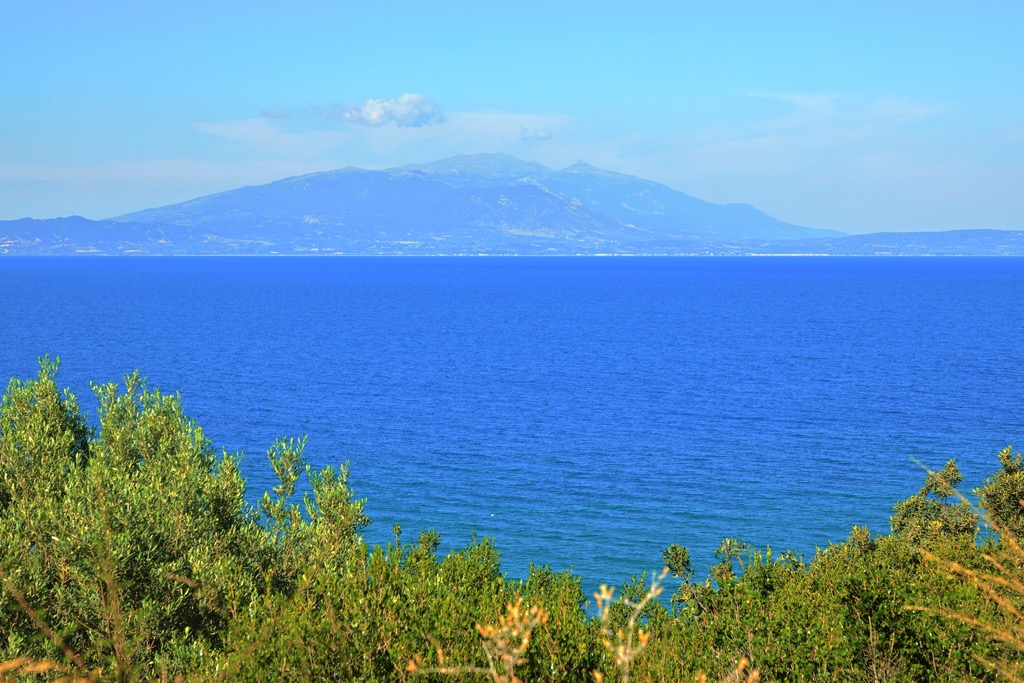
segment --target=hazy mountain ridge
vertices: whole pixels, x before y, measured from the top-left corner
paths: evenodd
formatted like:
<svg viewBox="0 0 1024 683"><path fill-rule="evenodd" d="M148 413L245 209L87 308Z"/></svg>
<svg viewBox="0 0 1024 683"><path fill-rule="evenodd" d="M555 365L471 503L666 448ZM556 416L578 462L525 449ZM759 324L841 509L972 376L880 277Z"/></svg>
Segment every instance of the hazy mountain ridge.
<svg viewBox="0 0 1024 683"><path fill-rule="evenodd" d="M794 253L806 253L836 255L939 255L1019 256L1024 255L1024 231L981 229L926 232L897 232L850 235L833 239L784 241L763 245L764 253L786 253L789 247L795 248Z"/></svg>
<svg viewBox="0 0 1024 683"><path fill-rule="evenodd" d="M1024 233L1005 231L958 231L954 233L885 233L853 236L784 223L746 204L715 205L648 180L600 169L580 161L560 171L503 154L480 154L379 170L349 168L288 178L262 185L242 188L99 221L78 217L0 221L0 254L73 254L234 255L331 253L376 255L393 254L870 254L1024 254Z"/></svg>

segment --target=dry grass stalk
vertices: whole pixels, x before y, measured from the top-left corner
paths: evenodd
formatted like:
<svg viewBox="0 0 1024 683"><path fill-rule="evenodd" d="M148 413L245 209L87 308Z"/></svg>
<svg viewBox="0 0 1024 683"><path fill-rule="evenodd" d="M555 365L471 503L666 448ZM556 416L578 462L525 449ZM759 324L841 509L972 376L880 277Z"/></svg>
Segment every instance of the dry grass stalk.
<svg viewBox="0 0 1024 683"><path fill-rule="evenodd" d="M738 663L736 669L726 674L720 681L720 683L757 683L760 679L759 671L755 669L748 669L750 662L746 657L742 657ZM707 676L699 672L696 677L697 683L707 683Z"/></svg>
<svg viewBox="0 0 1024 683"><path fill-rule="evenodd" d="M58 634L54 632L30 605L6 572L0 566L0 577L18 604L43 635L62 651L73 664L73 668L52 661L18 658L0 664L0 681L11 681L26 675L35 675L55 672L65 674L56 681L94 681L98 679L98 672L90 672L76 653L64 643Z"/></svg>
<svg viewBox="0 0 1024 683"><path fill-rule="evenodd" d="M601 586L599 592L594 594L602 629L602 644L612 655L623 683L629 683L632 663L648 644L650 633L639 627L641 613L648 604L663 592L662 583L670 570L666 566L661 573L653 579L650 587L642 599L635 603L627 599L622 599L618 602L630 609L625 629L614 629L611 623L610 609L614 602L614 588L606 585ZM603 673L594 670L593 675L596 683L603 683Z"/></svg>
<svg viewBox="0 0 1024 683"><path fill-rule="evenodd" d="M524 610L522 605L523 601L521 597L514 603L507 606L505 615L500 617L498 627L477 625L477 629L484 640L484 649L487 656L492 677L495 683L520 683L520 679L514 674L515 667L525 662L525 654L529 646L532 633L536 627L546 624L548 620L548 613L541 606L533 606Z"/></svg>
<svg viewBox="0 0 1024 683"><path fill-rule="evenodd" d="M69 683L83 681L90 681L95 679L81 677L72 669L52 661L38 660L27 658L17 658L0 664L0 682L7 683L23 680L23 677L45 675L64 674L56 679L49 679L59 683Z"/></svg>
<svg viewBox="0 0 1024 683"><path fill-rule="evenodd" d="M436 646L439 667L423 668L421 656L416 656L407 664L406 671L413 674L439 673L449 675L459 675L469 673L488 673L494 683L523 683L515 674L515 667L526 662L525 656L534 630L548 622L549 615L542 606L523 607L523 599L519 598L515 603L509 603L497 626L476 624L476 628L484 641L482 645L488 660L488 668L444 666L445 657L441 648Z"/></svg>
<svg viewBox="0 0 1024 683"><path fill-rule="evenodd" d="M979 510L979 518L999 536L1001 545L1006 550L1008 561L1001 560L990 553L983 553L982 557L995 568L995 572L977 571L954 561L939 557L927 549L919 549L923 557L943 567L951 577L958 577L981 590L1006 615L1011 617L1011 626L997 626L974 617L951 610L919 606L906 606L906 610L917 611L961 622L984 633L994 640L1024 654L1024 617L1017 605L1024 604L1024 582L1020 579L1024 565L1024 550L1013 533L995 520L985 510ZM1010 681L1024 683L1020 664L1011 666L976 655L976 661ZM953 489L953 493L960 501L971 504L960 491ZM1024 499L1019 503L1024 509Z"/></svg>

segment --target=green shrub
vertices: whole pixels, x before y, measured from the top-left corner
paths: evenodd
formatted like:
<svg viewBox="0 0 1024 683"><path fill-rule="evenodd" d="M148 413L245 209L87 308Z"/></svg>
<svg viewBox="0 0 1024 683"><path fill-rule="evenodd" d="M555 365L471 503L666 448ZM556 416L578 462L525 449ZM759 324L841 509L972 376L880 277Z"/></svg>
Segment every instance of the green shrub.
<svg viewBox="0 0 1024 683"><path fill-rule="evenodd" d="M369 522L347 483L347 466L314 471L303 462L304 440L278 440L267 453L279 484L250 506L236 456L216 453L200 428L183 415L179 398L150 390L136 372L115 385L94 386L98 407L95 427L90 427L73 395L56 387L57 362L43 358L36 380L11 381L0 405L0 644L0 678L72 675L94 679L301 680L374 681L463 679L501 681L694 680L705 674L725 680L828 681L910 681L997 680L997 670L1014 680L1024 649L1024 553L1015 542L1024 526L1022 456L1000 453L1001 468L977 492L999 534L978 540L978 516L965 502L950 502L961 476L954 462L927 477L921 491L894 506L891 534L876 536L857 526L846 541L819 550L811 560L726 538L708 579L694 580L688 549L670 545L662 559L682 584L666 604L655 600L661 581L642 574L625 583L616 601L607 587L597 597L600 619L593 618L578 576L534 566L524 581L509 580L500 570L500 555L489 539L473 539L463 548L438 557L439 535L428 530L406 545L397 526L393 544L370 549L358 535ZM302 476L310 493L295 500Z"/></svg>
<svg viewBox="0 0 1024 683"><path fill-rule="evenodd" d="M274 560L274 549L264 542L266 534L244 500L244 484L234 457L216 457L201 429L183 416L178 398L147 390L137 374L127 377L122 392L114 384L94 387L99 403L98 430L89 429L73 395L56 391L57 363L44 359L36 381L11 381L0 408L0 460L5 504L0 509L0 568L45 622L53 625L66 647L79 654L85 666L125 672L141 666L143 671L177 659L179 651L216 649L229 620L247 605L262 584L262 576ZM34 637L38 628L3 594L0 629L7 634L7 655L63 660L57 641Z"/></svg>

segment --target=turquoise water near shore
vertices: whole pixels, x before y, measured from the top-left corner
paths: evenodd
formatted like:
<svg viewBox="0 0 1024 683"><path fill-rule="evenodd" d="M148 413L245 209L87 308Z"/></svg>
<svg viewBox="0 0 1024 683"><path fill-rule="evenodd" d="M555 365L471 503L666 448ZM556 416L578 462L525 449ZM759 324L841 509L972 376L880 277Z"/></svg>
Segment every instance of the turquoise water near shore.
<svg viewBox="0 0 1024 683"><path fill-rule="evenodd" d="M1024 320L1024 259L906 258L297 258L51 259L0 260L0 376L33 377L39 354L61 355L61 379L94 411L88 381L111 381L138 367L153 387L180 392L185 408L217 446L246 452L244 468L253 498L274 483L262 452L279 436L310 435L306 458L317 467L350 460L353 486L375 521L364 536L372 543L386 543L396 522L412 541L419 529L438 528L445 548L462 546L474 535L495 537L509 575L524 576L530 561L581 573L590 586L660 567L660 551L672 542L690 547L699 572L714 562L713 549L726 535L806 553L845 536L854 523L886 531L891 504L918 489L923 474L914 459L934 468L955 456L971 487L996 468L999 449L1024 437L1024 351L1019 338Z"/></svg>

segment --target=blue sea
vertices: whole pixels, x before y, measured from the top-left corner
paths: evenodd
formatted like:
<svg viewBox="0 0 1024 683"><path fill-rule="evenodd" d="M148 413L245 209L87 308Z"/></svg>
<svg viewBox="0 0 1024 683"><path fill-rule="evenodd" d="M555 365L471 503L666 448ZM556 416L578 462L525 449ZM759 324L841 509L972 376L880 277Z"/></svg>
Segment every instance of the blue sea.
<svg viewBox="0 0 1024 683"><path fill-rule="evenodd" d="M999 449L1024 442L1024 258L355 258L9 258L0 260L0 377L33 377L41 354L61 356L60 378L95 413L89 382L114 382L137 367L153 387L180 394L186 411L219 447L243 452L251 499L274 484L264 452L278 436L308 436L307 459L315 466L351 462L351 483L373 521L363 537L371 544L387 544L397 523L410 543L422 529L438 529L446 550L485 536L494 538L509 576L524 577L531 562L581 574L587 587L661 567L661 551L672 542L688 546L700 573L714 562L714 549L725 536L806 554L845 538L855 523L884 533L893 502L918 490L924 477L918 462L934 468L956 457L971 489L996 469Z"/></svg>

